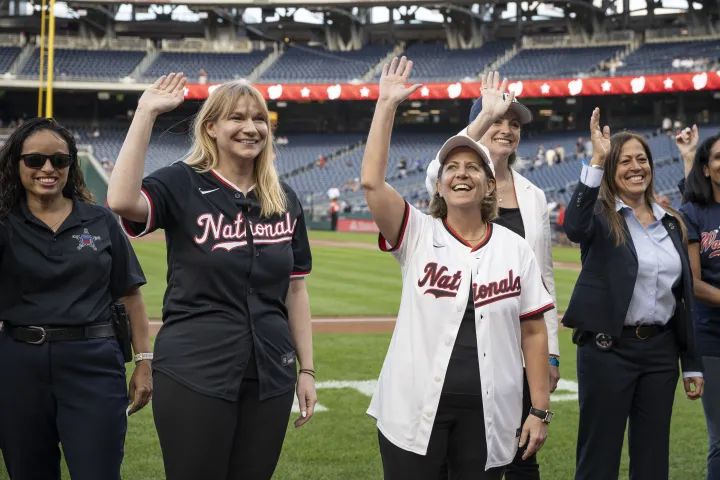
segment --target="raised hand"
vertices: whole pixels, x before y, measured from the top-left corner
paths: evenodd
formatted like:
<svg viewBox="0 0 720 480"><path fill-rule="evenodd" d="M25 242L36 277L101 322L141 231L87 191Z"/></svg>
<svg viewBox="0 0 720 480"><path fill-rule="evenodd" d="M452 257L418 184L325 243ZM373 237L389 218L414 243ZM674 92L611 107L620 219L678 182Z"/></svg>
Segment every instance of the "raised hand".
<svg viewBox="0 0 720 480"><path fill-rule="evenodd" d="M698 127L694 124L692 128L687 127L676 136L676 144L683 158L690 156L694 157L697 147L699 139Z"/></svg>
<svg viewBox="0 0 720 480"><path fill-rule="evenodd" d="M487 114L491 118L495 120L501 117L508 109L515 97L514 91L505 96L508 81L505 77L501 84L499 72L495 71L490 73L487 78L483 74L481 80L482 108L482 112Z"/></svg>
<svg viewBox="0 0 720 480"><path fill-rule="evenodd" d="M153 85L144 92L139 101L138 107L146 110L156 115L168 112L179 106L184 100L184 89L187 79L182 73L170 73L169 75L160 77Z"/></svg>
<svg viewBox="0 0 720 480"><path fill-rule="evenodd" d="M397 57L394 58L389 66L385 63L379 83L379 97L378 101L385 101L390 102L395 105L399 105L413 93L423 85L415 84L409 87L405 87L411 74L413 63L403 56L399 61Z"/></svg>
<svg viewBox="0 0 720 480"><path fill-rule="evenodd" d="M592 162L603 166L606 158L610 150L610 128L606 125L601 131L600 124L600 109L596 107L592 114L590 124L590 132L593 149L593 158Z"/></svg>

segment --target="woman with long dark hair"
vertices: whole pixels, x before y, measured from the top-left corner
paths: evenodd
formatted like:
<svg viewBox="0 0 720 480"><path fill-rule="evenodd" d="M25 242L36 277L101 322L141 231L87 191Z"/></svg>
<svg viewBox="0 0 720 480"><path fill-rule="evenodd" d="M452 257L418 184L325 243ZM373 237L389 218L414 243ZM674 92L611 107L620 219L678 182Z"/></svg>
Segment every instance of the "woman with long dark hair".
<svg viewBox="0 0 720 480"><path fill-rule="evenodd" d="M691 268L694 277L695 313L698 352L703 357L705 386L702 400L705 412L708 433L709 447L707 462L707 480L720 479L720 252L720 241L717 236L720 229L720 132L702 142L696 152L694 161L686 181L684 196L685 203L680 209L687 223L689 244L688 249Z"/></svg>
<svg viewBox="0 0 720 480"><path fill-rule="evenodd" d="M609 127L600 130L600 111L596 108L590 121L593 155L590 164L583 167L580 180L567 207L564 225L568 239L581 245L582 268L563 319L564 325L574 328L573 340L577 345L577 367L580 409L575 480L617 478L626 425L629 421L630 478L653 480L668 479L670 423L680 360L686 393L689 399L697 400L703 393L702 362L695 349L693 317L693 287L687 251L687 233L680 214L671 208L659 205L654 198L654 166L651 152L644 137L625 131L611 136Z"/></svg>
<svg viewBox="0 0 720 480"><path fill-rule="evenodd" d="M83 179L73 135L53 120L41 118L28 121L14 131L0 151L0 322L0 448L11 479L60 479L60 443L73 480L119 479L128 416L149 403L151 392L149 322L139 287L146 282L133 250L114 216L107 208L95 205ZM128 330L116 328L112 307L119 301L125 305L129 316L137 365L127 390L125 375L125 357L117 337Z"/></svg>

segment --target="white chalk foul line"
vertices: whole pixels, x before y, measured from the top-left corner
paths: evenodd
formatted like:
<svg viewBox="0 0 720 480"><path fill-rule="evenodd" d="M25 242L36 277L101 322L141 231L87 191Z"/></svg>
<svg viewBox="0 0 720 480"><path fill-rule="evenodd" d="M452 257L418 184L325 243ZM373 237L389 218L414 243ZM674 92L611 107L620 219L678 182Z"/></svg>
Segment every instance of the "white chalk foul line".
<svg viewBox="0 0 720 480"><path fill-rule="evenodd" d="M323 324L331 324L336 323L340 324L345 323L382 323L395 322L395 318L389 317L370 317L366 318L360 317L358 318L348 318L326 319L316 319L312 320L312 323ZM162 326L162 321L150 321L150 325L154 327L158 327Z"/></svg>
<svg viewBox="0 0 720 480"><path fill-rule="evenodd" d="M377 382L377 380L367 380L363 381L328 381L316 383L316 390L333 389L342 389L346 388L353 389L369 397L374 393ZM562 379L558 383L557 391L551 395L551 402L556 402L577 401L578 397L578 382ZM296 413L300 412L297 400L295 397L292 411ZM319 403L316 406L315 411L326 411L329 409Z"/></svg>

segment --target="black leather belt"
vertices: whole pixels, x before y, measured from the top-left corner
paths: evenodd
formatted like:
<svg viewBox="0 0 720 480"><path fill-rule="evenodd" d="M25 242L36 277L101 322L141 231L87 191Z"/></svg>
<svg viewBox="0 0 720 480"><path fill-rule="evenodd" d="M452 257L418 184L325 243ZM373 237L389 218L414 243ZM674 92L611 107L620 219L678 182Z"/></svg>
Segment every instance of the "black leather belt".
<svg viewBox="0 0 720 480"><path fill-rule="evenodd" d="M654 336L664 332L670 328L666 325L660 325L656 324L654 325L649 325L627 326L623 327L621 335L622 338L634 338L643 340Z"/></svg>
<svg viewBox="0 0 720 480"><path fill-rule="evenodd" d="M85 327L45 327L31 326L25 327L13 326L3 321L2 330L9 336L15 340L31 344L40 345L46 342L50 342L99 338L111 337L115 336L113 325L109 324L94 325Z"/></svg>

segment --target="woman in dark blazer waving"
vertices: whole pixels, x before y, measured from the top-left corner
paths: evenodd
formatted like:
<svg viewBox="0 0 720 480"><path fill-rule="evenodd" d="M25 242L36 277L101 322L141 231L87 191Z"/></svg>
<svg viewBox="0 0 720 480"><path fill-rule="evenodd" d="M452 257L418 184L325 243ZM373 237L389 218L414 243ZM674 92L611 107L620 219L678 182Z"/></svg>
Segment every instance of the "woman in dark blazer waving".
<svg viewBox="0 0 720 480"><path fill-rule="evenodd" d="M582 268L562 324L574 328L573 340L578 345L577 356L580 410L575 480L618 478L625 427L629 419L630 478L634 480L660 480L668 478L670 422L680 358L687 397L695 401L703 392L702 363L694 348L692 276L687 255L687 232L679 214L655 202L653 180L654 168L650 149L643 138L633 133L622 132L611 136L607 126L601 132L599 108L594 110L591 121L593 156L590 164L583 167L580 180L567 207L564 226L568 239L581 245Z"/></svg>

